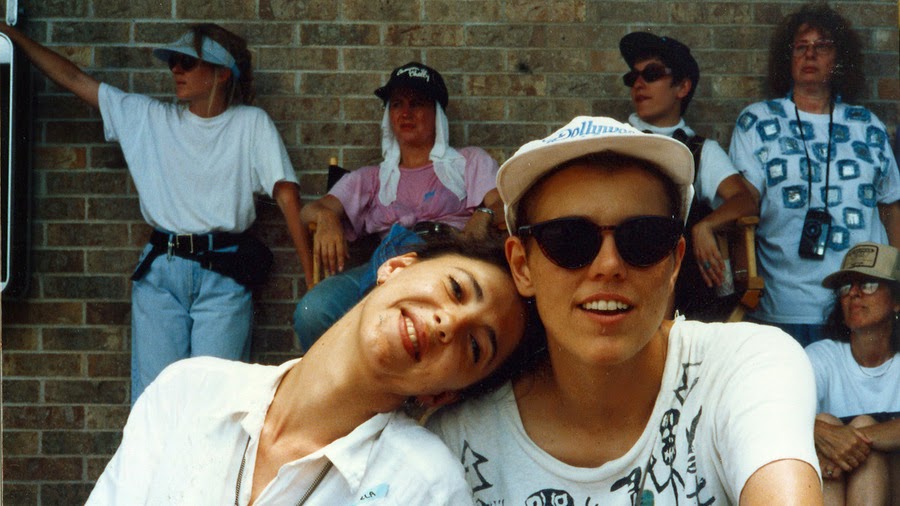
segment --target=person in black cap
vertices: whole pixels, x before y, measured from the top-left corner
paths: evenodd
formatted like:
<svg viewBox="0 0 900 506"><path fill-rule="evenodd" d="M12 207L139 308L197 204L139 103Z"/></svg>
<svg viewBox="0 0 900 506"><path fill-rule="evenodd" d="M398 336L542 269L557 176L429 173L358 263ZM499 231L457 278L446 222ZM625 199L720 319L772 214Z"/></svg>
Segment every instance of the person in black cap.
<svg viewBox="0 0 900 506"><path fill-rule="evenodd" d="M311 289L299 302L294 314L294 326L302 349L308 349L316 339L356 303L375 282L375 271L381 262L399 252L398 247L426 239L430 235L452 234L459 230L478 236L489 233L502 222L502 205L495 187L495 176L499 165L483 150L474 146L456 149L449 145L448 121L445 112L448 102L448 92L442 76L432 68L417 62L410 62L393 70L388 83L374 91L384 104L384 113L381 125L383 161L378 165L363 167L346 175L323 197L305 207L301 215L305 224L316 223L313 253L330 276ZM382 235L382 243L368 263L348 270L343 269L348 255L347 242L373 232Z"/></svg>
<svg viewBox="0 0 900 506"><path fill-rule="evenodd" d="M264 281L273 256L266 246L246 232L256 219L255 194L263 193L275 198L285 218L289 234L308 278L313 274L307 231L300 223L301 203L297 178L279 133L265 110L250 106L254 97L251 55L243 38L213 23L195 25L174 43L153 50L154 56L168 65L178 103L165 102L143 95L126 92L90 77L65 58L28 38L17 30L0 23L0 32L5 33L47 77L101 112L106 140L119 142L139 196L141 213L153 230L132 278L132 337L131 398L134 403L147 385L168 365L181 359L200 355L249 360L252 315L252 287Z"/></svg>
<svg viewBox="0 0 900 506"><path fill-rule="evenodd" d="M695 93L699 79L699 66L686 45L672 38L644 32L633 32L620 39L620 51L630 69L623 77L624 84L630 88L632 105L635 111L629 118L629 123L642 131L670 136L687 145L694 156L695 169L695 197L687 224L688 247L674 294L674 309L690 318L705 321L720 321L726 318L737 302L735 295L718 297L734 293L729 267L717 246L715 232L741 217L758 215L758 195L734 167L725 152L716 141L697 135L685 122L683 117Z"/></svg>

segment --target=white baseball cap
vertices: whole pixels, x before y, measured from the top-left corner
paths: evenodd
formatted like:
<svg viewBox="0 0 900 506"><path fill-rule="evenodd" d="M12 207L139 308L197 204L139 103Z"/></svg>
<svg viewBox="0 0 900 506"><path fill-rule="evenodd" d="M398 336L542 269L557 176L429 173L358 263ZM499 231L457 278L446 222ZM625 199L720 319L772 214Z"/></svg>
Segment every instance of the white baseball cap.
<svg viewBox="0 0 900 506"><path fill-rule="evenodd" d="M693 157L687 146L668 136L644 133L631 126L607 117L594 117L580 116L547 137L526 143L500 167L497 177L497 188L504 203L506 223L510 234L516 234L516 209L521 198L541 177L563 163L586 155L607 152L620 154L655 163L674 183L681 197L680 209L682 218L686 220L693 194L694 166Z"/></svg>

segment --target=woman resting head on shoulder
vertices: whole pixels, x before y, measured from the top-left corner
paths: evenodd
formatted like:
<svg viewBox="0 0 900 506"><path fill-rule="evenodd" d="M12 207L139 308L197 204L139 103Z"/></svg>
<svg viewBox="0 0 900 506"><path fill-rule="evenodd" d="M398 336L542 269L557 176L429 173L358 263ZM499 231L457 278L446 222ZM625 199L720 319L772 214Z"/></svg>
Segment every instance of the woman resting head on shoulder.
<svg viewBox="0 0 900 506"><path fill-rule="evenodd" d="M543 334L530 315L534 313L515 289L500 242L473 241L462 236L423 245L420 250L390 259L378 269L378 285L318 340L303 357L275 367L205 358L187 359L168 368L142 395L130 415L120 447L98 482L87 504L169 504L227 504L294 504L309 492L308 504L349 504L358 500L384 498L394 504L471 504L472 498L461 464L438 439L400 410L411 401L429 409L490 390L526 363L543 343Z"/></svg>
<svg viewBox="0 0 900 506"><path fill-rule="evenodd" d="M886 504L890 502L891 484L900 481L900 361L900 251L888 245L863 241L847 251L840 270L823 279L823 286L833 289L835 301L825 325L825 333L832 339L812 343L806 349L815 371L819 412L815 426L815 440L824 482L825 504ZM893 495L900 497L900 490L894 490Z"/></svg>

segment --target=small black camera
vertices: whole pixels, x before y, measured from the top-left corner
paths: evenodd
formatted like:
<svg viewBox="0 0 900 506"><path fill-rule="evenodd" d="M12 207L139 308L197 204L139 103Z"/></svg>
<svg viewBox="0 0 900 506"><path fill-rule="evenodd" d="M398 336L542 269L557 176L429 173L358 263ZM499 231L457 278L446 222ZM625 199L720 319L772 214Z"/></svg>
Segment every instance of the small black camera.
<svg viewBox="0 0 900 506"><path fill-rule="evenodd" d="M832 218L827 211L816 209L810 209L807 213L804 222L801 234L799 249L799 256L803 258L815 260L823 260L829 236L832 220Z"/></svg>

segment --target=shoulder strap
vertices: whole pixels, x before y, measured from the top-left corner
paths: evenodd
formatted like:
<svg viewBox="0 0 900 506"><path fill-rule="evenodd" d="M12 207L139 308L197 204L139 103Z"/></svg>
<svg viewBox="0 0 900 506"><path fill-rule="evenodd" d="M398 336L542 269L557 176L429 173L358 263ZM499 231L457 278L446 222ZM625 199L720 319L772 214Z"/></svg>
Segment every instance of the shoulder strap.
<svg viewBox="0 0 900 506"><path fill-rule="evenodd" d="M702 148L705 141L705 137L699 135L695 135L688 139L686 143L685 143L690 150L693 156L695 172L694 173L694 180L695 182L699 172L702 153Z"/></svg>

